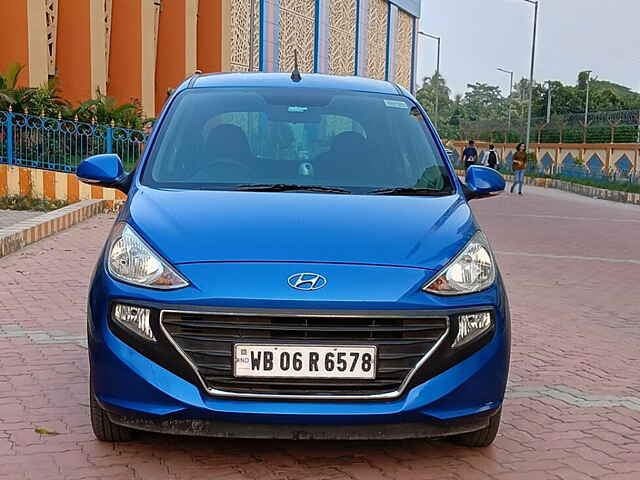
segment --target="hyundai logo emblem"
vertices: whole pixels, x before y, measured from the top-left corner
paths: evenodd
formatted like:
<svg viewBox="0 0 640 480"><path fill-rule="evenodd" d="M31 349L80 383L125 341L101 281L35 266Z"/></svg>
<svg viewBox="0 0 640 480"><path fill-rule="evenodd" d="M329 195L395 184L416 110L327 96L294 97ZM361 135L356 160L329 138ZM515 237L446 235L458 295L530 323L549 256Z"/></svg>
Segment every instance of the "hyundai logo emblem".
<svg viewBox="0 0 640 480"><path fill-rule="evenodd" d="M326 278L321 275L313 273L298 273L293 275L288 278L288 282L289 286L297 290L310 291L318 290L326 286L327 282Z"/></svg>

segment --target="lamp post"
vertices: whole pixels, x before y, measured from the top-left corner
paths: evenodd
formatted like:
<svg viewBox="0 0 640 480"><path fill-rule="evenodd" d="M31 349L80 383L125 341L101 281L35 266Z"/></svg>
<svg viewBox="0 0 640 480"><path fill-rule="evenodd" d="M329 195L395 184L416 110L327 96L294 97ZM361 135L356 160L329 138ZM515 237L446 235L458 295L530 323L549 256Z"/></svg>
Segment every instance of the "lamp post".
<svg viewBox="0 0 640 480"><path fill-rule="evenodd" d="M439 119L439 93L438 82L440 78L440 68L441 46L441 37L440 37L420 31L419 35L433 39L437 41L437 53L436 76L436 87L435 110L435 125L438 129Z"/></svg>
<svg viewBox="0 0 640 480"><path fill-rule="evenodd" d="M539 5L539 0L523 0L535 6L534 14L533 35L531 57L531 66L529 84L528 116L527 125L526 141L527 149L529 149L531 133L532 112L533 94L533 87L535 64L535 57L537 34L537 25Z"/></svg>
<svg viewBox="0 0 640 480"><path fill-rule="evenodd" d="M548 124L550 123L551 115L552 97L552 93L551 86L552 88L552 83L551 81L547 81L548 87L548 93L547 112L547 116L546 123Z"/></svg>
<svg viewBox="0 0 640 480"><path fill-rule="evenodd" d="M497 69L502 72L510 75L510 85L509 96L508 119L508 128L505 143L508 143L509 137L511 131L512 119L512 102L513 86L513 82L514 72L501 68Z"/></svg>
<svg viewBox="0 0 640 480"><path fill-rule="evenodd" d="M592 71L590 70L586 70L588 71L583 72L587 74L586 87L585 114L584 119L585 129L588 121L589 108L590 86L590 79Z"/></svg>

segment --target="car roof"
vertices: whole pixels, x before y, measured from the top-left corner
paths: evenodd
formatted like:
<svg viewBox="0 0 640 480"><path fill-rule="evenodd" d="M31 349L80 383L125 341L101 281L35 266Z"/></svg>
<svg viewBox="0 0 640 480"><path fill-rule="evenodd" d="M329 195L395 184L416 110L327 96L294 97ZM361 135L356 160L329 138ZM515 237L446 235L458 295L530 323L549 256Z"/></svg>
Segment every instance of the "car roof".
<svg viewBox="0 0 640 480"><path fill-rule="evenodd" d="M366 92L397 95L402 95L402 89L390 82L355 76L338 76L318 74L302 74L302 80L298 82L292 81L290 73L217 73L196 75L183 84L185 88L205 88L254 87L325 89Z"/></svg>

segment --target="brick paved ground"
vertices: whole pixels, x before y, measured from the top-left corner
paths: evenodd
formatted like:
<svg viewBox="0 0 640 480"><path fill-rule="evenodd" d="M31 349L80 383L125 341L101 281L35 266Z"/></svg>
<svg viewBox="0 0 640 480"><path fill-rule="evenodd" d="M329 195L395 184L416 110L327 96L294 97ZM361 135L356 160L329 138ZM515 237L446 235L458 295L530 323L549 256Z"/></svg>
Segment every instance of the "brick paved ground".
<svg viewBox="0 0 640 480"><path fill-rule="evenodd" d="M24 221L43 214L45 212L31 211L26 211L4 210L0 209L0 230L4 228L9 227L20 222Z"/></svg>
<svg viewBox="0 0 640 480"><path fill-rule="evenodd" d="M632 480L640 479L640 362L639 343L640 253L636 250L640 231L640 209L530 188L525 198L505 196L476 202L474 206L497 251L510 290L514 328L514 343L511 392L505 407L503 427L494 447L480 451L454 447L444 442L281 442L206 440L145 435L135 443L112 446L95 441L90 431L87 403L87 362L82 340L87 279L112 219L101 216L0 260L0 478L211 479L342 479L581 480L585 479ZM38 426L60 433L54 436L35 433Z"/></svg>

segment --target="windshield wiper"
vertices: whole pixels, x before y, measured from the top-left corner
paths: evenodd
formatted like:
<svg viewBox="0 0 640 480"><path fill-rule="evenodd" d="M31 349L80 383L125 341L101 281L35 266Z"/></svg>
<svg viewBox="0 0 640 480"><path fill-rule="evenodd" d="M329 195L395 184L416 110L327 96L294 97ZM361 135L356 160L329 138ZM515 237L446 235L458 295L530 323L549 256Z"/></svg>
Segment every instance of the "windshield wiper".
<svg viewBox="0 0 640 480"><path fill-rule="evenodd" d="M353 193L349 190L334 187L314 186L290 184L248 184L236 186L232 190L243 191L274 192L303 191L325 193L350 194Z"/></svg>
<svg viewBox="0 0 640 480"><path fill-rule="evenodd" d="M396 188L391 188L374 190L369 192L370 194L383 195L413 196L442 196L450 192L446 190L440 190L419 188L405 187L398 187Z"/></svg>

